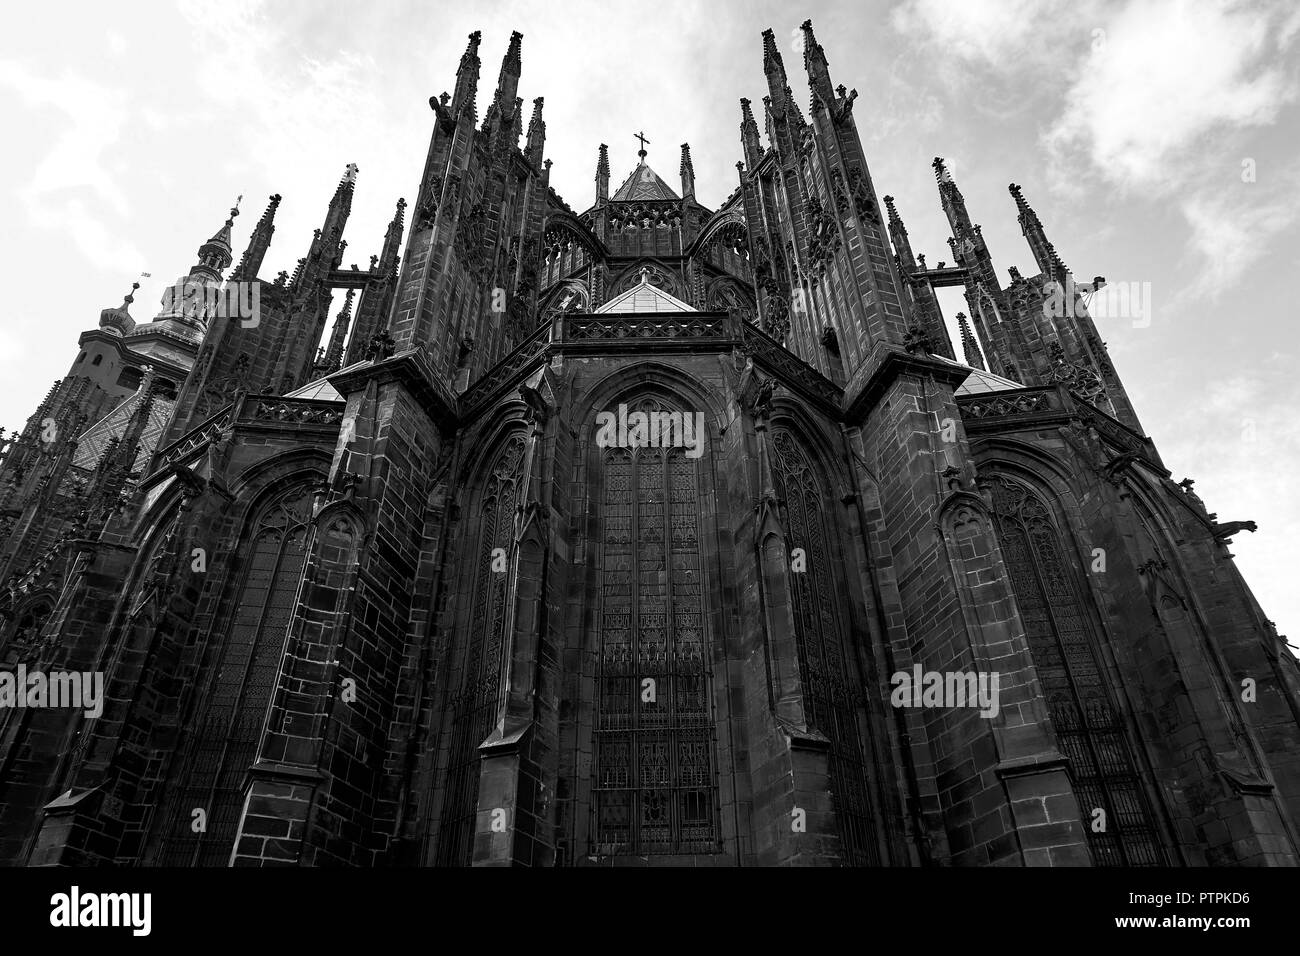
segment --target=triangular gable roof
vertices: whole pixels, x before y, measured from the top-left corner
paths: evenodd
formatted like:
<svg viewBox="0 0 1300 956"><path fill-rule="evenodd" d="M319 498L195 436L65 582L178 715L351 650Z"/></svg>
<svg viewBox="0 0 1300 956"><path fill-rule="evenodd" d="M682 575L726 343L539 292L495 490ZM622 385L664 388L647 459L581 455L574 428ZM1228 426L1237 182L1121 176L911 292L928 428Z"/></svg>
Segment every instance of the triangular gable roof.
<svg viewBox="0 0 1300 956"><path fill-rule="evenodd" d="M971 373L956 391L955 395L966 395L1024 388L1022 384L991 372L979 369L972 369Z"/></svg>
<svg viewBox="0 0 1300 956"><path fill-rule="evenodd" d="M970 374L954 392L956 396L977 394L1024 388L1022 384L988 371L974 368L962 362L952 360L932 353L929 357L963 368L970 369Z"/></svg>
<svg viewBox="0 0 1300 956"><path fill-rule="evenodd" d="M613 201L664 200L680 201L680 197L643 161L638 165L612 198Z"/></svg>
<svg viewBox="0 0 1300 956"><path fill-rule="evenodd" d="M343 401L342 397L326 378L322 378L309 383L285 395L286 398L295 398L338 401Z"/></svg>
<svg viewBox="0 0 1300 956"><path fill-rule="evenodd" d="M619 314L634 313L695 312L693 307L648 282L649 270L642 269L640 283L610 300L595 310L596 314L614 313Z"/></svg>

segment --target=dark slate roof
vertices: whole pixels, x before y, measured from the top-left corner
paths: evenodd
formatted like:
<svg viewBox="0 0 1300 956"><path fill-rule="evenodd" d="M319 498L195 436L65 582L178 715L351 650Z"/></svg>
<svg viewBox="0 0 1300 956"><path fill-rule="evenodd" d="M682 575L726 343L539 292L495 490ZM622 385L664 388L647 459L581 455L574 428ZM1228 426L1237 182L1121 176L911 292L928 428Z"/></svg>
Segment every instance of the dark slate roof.
<svg viewBox="0 0 1300 956"><path fill-rule="evenodd" d="M642 161L613 196L612 201L670 200L680 202L680 197L646 164Z"/></svg>

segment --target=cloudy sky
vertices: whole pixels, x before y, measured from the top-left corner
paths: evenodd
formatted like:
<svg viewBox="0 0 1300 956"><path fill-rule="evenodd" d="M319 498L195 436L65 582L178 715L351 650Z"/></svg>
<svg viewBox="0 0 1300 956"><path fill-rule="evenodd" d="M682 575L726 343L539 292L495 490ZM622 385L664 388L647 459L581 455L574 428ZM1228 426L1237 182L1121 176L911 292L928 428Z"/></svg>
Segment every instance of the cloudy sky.
<svg viewBox="0 0 1300 956"><path fill-rule="evenodd" d="M1285 2L934 0L826 3L748 2L321 2L47 3L10 7L0 42L0 248L6 315L0 326L0 426L17 428L77 355L76 339L146 271L132 314L147 321L167 283L190 268L198 245L218 227L238 194L245 197L235 232L238 253L271 192L284 195L265 277L303 256L346 163L361 167L346 260L366 264L400 195L413 201L431 125L428 97L449 89L469 31L483 30L481 104L487 102L511 29L524 33L521 96L544 96L553 186L578 211L591 205L598 143L609 143L615 186L636 164L635 131L645 129L651 166L675 186L680 142L691 142L700 201L715 206L735 188L740 96L762 97L761 29L775 30L801 103L807 102L796 28L811 16L835 80L859 91L855 112L878 191L894 195L917 248L934 264L950 255L929 161L944 155L1000 267L1034 272L1006 186L1018 181L1076 275L1150 285L1150 320L1098 320L1144 424L1176 478L1189 477L1220 519L1255 519L1260 532L1235 539L1238 564L1279 629L1300 645L1300 594L1296 565L1300 499L1294 488L1300 457L1300 344L1290 287L1300 261L1300 6ZM944 300L949 316L962 306L959 293Z"/></svg>

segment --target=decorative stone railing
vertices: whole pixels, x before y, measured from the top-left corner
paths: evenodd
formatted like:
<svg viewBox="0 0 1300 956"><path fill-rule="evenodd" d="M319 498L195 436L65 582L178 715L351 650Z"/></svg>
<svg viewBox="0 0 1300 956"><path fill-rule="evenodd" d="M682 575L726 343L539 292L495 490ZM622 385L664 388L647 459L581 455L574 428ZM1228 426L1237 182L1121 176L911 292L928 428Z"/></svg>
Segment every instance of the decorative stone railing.
<svg viewBox="0 0 1300 956"><path fill-rule="evenodd" d="M343 419L343 407L340 402L324 400L288 398L273 396L248 395L243 397L237 408L232 404L226 406L162 450L158 456L158 468L183 460L217 437L234 424L336 427Z"/></svg>
<svg viewBox="0 0 1300 956"><path fill-rule="evenodd" d="M547 325L542 325L535 330L532 336L476 380L459 398L457 404L461 418L465 417L484 404L511 382L529 365L543 356L549 349L551 328Z"/></svg>
<svg viewBox="0 0 1300 956"><path fill-rule="evenodd" d="M1100 437L1114 447L1134 454L1154 456L1149 440L1073 393L1063 383L995 392L960 396L956 399L968 431L1011 429L1041 423L1064 422L1070 419L1082 420L1095 429Z"/></svg>
<svg viewBox="0 0 1300 956"><path fill-rule="evenodd" d="M228 427L232 421L233 405L227 405L165 448L158 455L157 460L159 468L184 459L218 435Z"/></svg>
<svg viewBox="0 0 1300 956"><path fill-rule="evenodd" d="M1097 431L1101 437L1116 446L1136 454L1148 454L1155 458L1154 450L1149 439L1124 425L1106 413L1089 405L1087 406L1089 422Z"/></svg>
<svg viewBox="0 0 1300 956"><path fill-rule="evenodd" d="M957 399L964 419L990 419L1032 415L1065 409L1057 386L1045 386L961 396Z"/></svg>
<svg viewBox="0 0 1300 956"><path fill-rule="evenodd" d="M705 315L688 313L657 313L634 316L610 315L606 316L586 315L565 318L563 339L567 342L649 339L725 339L734 337L726 314Z"/></svg>
<svg viewBox="0 0 1300 956"><path fill-rule="evenodd" d="M344 414L341 402L325 400L258 396L247 396L241 406L237 422L280 423L291 425L313 425L330 426L340 423Z"/></svg>
<svg viewBox="0 0 1300 956"><path fill-rule="evenodd" d="M530 365L540 365L552 350L596 350L639 351L649 348L672 351L704 348L719 352L740 349L808 397L839 409L842 393L837 386L761 330L732 313L702 313L604 314L575 314L560 317L554 327L541 326L530 339L480 377L457 401L461 418L468 417L502 391L517 382Z"/></svg>
<svg viewBox="0 0 1300 956"><path fill-rule="evenodd" d="M781 373L786 380L793 383L810 397L829 404L838 410L842 402L843 393L841 389L815 369L797 357L777 341L756 326L746 322L738 322L741 346L770 369Z"/></svg>

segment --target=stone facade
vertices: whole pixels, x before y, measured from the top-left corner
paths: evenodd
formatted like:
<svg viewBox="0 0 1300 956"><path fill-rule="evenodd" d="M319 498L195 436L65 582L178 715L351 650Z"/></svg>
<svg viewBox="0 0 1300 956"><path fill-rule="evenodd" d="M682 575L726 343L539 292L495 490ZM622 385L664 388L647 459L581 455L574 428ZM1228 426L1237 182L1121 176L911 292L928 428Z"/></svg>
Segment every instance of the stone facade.
<svg viewBox="0 0 1300 956"><path fill-rule="evenodd" d="M350 166L294 275L258 279L281 197L274 195L231 275L230 220L200 251L196 282L257 284L259 321L166 310L140 333L124 306L105 311L84 355L10 441L0 471L0 670L103 673L103 710L0 707L0 860L11 865L1013 865L1295 865L1300 804L1300 671L1233 566L1228 537L1254 524L1218 521L1185 481L1175 484L1141 425L1071 276L1017 185L1011 191L1040 274L1002 285L957 184L936 159L939 198L952 228L954 265L931 269L914 253L892 199L878 200L852 114L856 92L832 86L823 49L803 24L810 116L796 106L771 31L763 33L765 146L749 99L741 101L739 187L716 211L697 202L690 148L683 144L676 190L642 161L612 193L606 147L598 151L595 204L578 215L551 188L540 97L525 124L519 33L511 37L490 104L478 116L479 34L472 34L451 93L431 100L432 138L413 205L402 200L369 269L341 266L358 170ZM969 303L959 363L933 290L960 284ZM899 693L902 677L951 674L948 695ZM951 696L967 680L996 679L994 708ZM327 314L334 289L347 295L331 329Z"/></svg>

